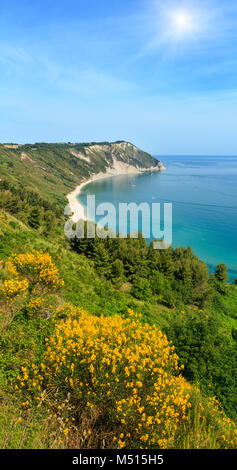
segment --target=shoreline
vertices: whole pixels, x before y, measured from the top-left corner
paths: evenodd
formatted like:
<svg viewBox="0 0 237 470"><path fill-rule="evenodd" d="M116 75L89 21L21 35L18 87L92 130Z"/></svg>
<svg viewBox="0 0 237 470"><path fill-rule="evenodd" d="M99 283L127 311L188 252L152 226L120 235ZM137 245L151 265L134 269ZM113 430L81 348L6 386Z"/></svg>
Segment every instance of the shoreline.
<svg viewBox="0 0 237 470"><path fill-rule="evenodd" d="M128 165L123 164L118 162L117 169L116 167L108 169L105 174L101 172L92 176L87 180L84 181L79 185L71 192L67 196L69 206L73 214L71 218L75 224L80 219L87 221L87 217L85 209L78 199L79 194L80 195L82 188L91 183L98 180L116 176L127 175L131 174L136 174L136 175L147 172L162 171L166 169L161 163L161 167L151 167L147 169L143 168L139 169Z"/></svg>

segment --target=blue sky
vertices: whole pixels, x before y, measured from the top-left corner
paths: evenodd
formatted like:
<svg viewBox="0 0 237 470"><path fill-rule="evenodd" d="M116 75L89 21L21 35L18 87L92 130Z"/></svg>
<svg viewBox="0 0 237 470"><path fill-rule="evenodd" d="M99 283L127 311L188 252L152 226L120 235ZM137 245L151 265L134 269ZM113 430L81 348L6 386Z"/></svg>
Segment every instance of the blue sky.
<svg viewBox="0 0 237 470"><path fill-rule="evenodd" d="M0 0L0 142L39 142L127 140L154 154L237 154L237 0L112 0Z"/></svg>

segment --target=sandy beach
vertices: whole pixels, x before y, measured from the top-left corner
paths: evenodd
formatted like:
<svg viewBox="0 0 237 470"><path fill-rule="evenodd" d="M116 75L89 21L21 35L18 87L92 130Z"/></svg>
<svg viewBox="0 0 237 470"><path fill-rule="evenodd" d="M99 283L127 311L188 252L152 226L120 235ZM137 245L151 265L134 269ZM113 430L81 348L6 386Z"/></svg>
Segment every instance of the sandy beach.
<svg viewBox="0 0 237 470"><path fill-rule="evenodd" d="M68 194L67 197L72 214L73 212L72 219L75 223L80 219L87 220L86 210L85 209L78 199L78 197L83 187L92 182L96 181L100 179L128 174L138 174L143 173L149 171L160 171L165 170L165 166L157 167L152 167L148 169L144 168L136 168L133 166L120 162L116 161L113 168L107 169L106 173L101 172L95 175L91 176L91 178L82 182L80 185L75 188L75 190Z"/></svg>

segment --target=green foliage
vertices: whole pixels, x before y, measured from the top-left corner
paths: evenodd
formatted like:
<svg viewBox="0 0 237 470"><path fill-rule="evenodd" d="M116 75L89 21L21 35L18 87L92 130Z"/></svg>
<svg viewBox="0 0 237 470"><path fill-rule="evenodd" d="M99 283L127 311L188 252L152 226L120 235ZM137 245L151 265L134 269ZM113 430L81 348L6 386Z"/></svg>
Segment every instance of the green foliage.
<svg viewBox="0 0 237 470"><path fill-rule="evenodd" d="M40 227L41 219L40 221L41 214L40 209L37 207L36 207L32 209L29 215L28 222L31 228L38 229Z"/></svg>
<svg viewBox="0 0 237 470"><path fill-rule="evenodd" d="M203 392L210 395L210 393L215 394L228 414L228 415L236 419L237 411L236 379L237 375L237 344L234 344L223 329L221 323L215 314L208 315L203 311L184 311L174 316L173 320L165 329L168 336L171 339L175 346L181 362L185 367L183 372L186 379L193 383L199 383Z"/></svg>
<svg viewBox="0 0 237 470"><path fill-rule="evenodd" d="M54 143L50 144L46 143L39 143L23 145L0 144L0 179L7 180L9 184L24 186L24 190L28 190L39 194L47 200L56 203L62 214L66 203L66 195L70 192L84 179L89 179L91 175L101 172L106 172L108 166L111 166L114 157L125 163L138 167L147 168L159 165L159 162L149 154L138 149L131 144L124 142L111 143L107 142L98 143L93 142L91 143L78 143L74 144L70 143ZM11 210L14 210L14 200L10 200ZM90 157L88 160L88 148Z"/></svg>
<svg viewBox="0 0 237 470"><path fill-rule="evenodd" d="M113 283L117 288L121 287L125 279L124 271L124 267L123 262L119 259L115 259L112 264L111 267L111 272L110 276Z"/></svg>
<svg viewBox="0 0 237 470"><path fill-rule="evenodd" d="M60 209L56 205L41 197L36 191L28 190L20 185L10 183L6 180L0 180L0 208L7 210L8 212L24 222L29 224L29 226L35 229L41 229L45 235L51 235L56 231L58 231L58 224L62 225L63 220Z"/></svg>
<svg viewBox="0 0 237 470"><path fill-rule="evenodd" d="M19 302L19 311L2 337L0 361L0 384L4 389L7 401L3 403L3 414L11 415L8 409L12 386L22 365L28 366L34 361L40 363L45 349L44 338L52 334L54 323L51 311L69 301L96 315L105 315L124 314L128 307L143 314L141 321L156 325L173 341L181 363L185 364L184 375L193 383L199 382L203 395L216 395L225 411L231 417L236 417L236 346L237 316L237 288L233 285L226 285L226 292L224 296L206 281L206 270L200 265L201 276L196 279L193 266L197 267L194 255L188 250L170 250L167 254L168 262L173 261L173 276L162 271L156 266L164 266L165 255L158 251L151 250L142 239L117 240L96 240L95 244L90 240L83 240L77 246L81 253L69 249L62 241L43 237L42 232L27 227L13 217L7 216L0 211L0 253L0 259L5 260L14 252L29 251L35 249L50 253L55 263L59 266L61 276L65 281L65 285L59 293L44 293L44 302L37 315L28 304L22 307ZM46 425L46 435L49 431L47 417L43 416L32 417L33 421L27 439L23 445L30 447L37 444L38 434ZM188 305L188 301L196 298L198 284L201 278L201 284L212 291L212 297L203 312ZM10 440L8 445L14 447L19 441L18 430ZM136 265L129 256L129 243L137 263L142 264L136 271ZM0 282L5 279L7 274L0 263ZM187 260L192 273L187 276L188 270L183 268ZM46 441L43 446L63 445ZM192 420L189 431L190 435L194 432ZM141 272L146 273L143 277L136 274ZM125 289L124 285L130 285L132 289ZM213 439L219 434L216 428ZM16 428L21 432L20 422ZM141 247L141 257L137 247ZM186 286L181 276L185 276ZM20 407L17 402L15 410ZM183 307L184 299L187 304Z"/></svg>
<svg viewBox="0 0 237 470"><path fill-rule="evenodd" d="M152 295L152 291L151 289L149 280L141 278L136 278L133 283L132 289L131 292L134 297L140 300L147 300L151 299Z"/></svg>
<svg viewBox="0 0 237 470"><path fill-rule="evenodd" d="M153 249L153 242L149 247L143 237L123 239L73 239L70 244L63 236L63 209L66 203L65 195L93 172L105 171L111 159L113 146L107 142L91 147L95 144L40 144L20 146L0 146L0 217L0 283L6 279L7 274L2 262L14 253L35 250L42 250L51 254L59 268L66 285L57 293L44 293L44 303L36 314L33 305L29 305L25 300L14 305L15 310L10 323L1 335L0 372L0 388L3 392L0 398L3 409L0 416L0 438L6 447L16 447L20 445L27 447L40 446L40 433L51 431L49 418L39 413L34 416L31 425L25 416L16 424L18 418L19 400L11 402L12 384L16 378L22 365L28 365L33 361L40 362L45 348L44 338L52 333L54 323L51 312L69 301L94 315L105 315L124 314L128 307L142 314L142 321L159 327L173 342L184 368L184 375L192 383L198 383L205 396L216 394L227 416L235 418L237 414L236 392L237 334L237 286L226 284L227 278L226 266L220 263L210 281L207 266L195 256L190 248L159 250ZM149 155L139 151L133 154L123 142L118 142L126 149L117 156L123 161L140 166L149 166L154 161ZM6 442L7 418L15 430ZM41 439L45 447L60 446L60 442ZM80 158L78 152L86 158L89 145L92 157L90 163ZM0 318L9 313L1 302L0 309ZM189 430L190 436L201 428L194 428L192 418ZM21 435L28 428L26 441L22 444ZM213 443L219 431L215 428ZM203 424L202 433L209 427Z"/></svg>
<svg viewBox="0 0 237 470"><path fill-rule="evenodd" d="M71 240L71 246L76 253L83 254L93 260L98 273L114 282L116 269L120 270L118 285L120 285L123 279L133 284L132 292L136 298L146 300L153 295L158 295L160 301L169 307L173 307L183 302L187 304L192 302L202 307L210 298L212 292L208 284L209 278L209 274L207 266L196 257L190 248L184 249L185 248L176 249L170 248L167 250L153 250L153 244L149 248L146 241L139 233L138 238L132 238L128 237L127 239L111 238L100 239L97 235L95 239L79 239L75 238ZM147 296L144 289L140 289L141 283L142 278L147 288ZM138 297L138 293L139 289L145 292ZM86 223L85 225L85 235L86 233Z"/></svg>
<svg viewBox="0 0 237 470"><path fill-rule="evenodd" d="M223 283L227 281L228 279L228 274L226 265L223 263L220 264L219 263L215 271L215 277L219 282Z"/></svg>
<svg viewBox="0 0 237 470"><path fill-rule="evenodd" d="M1 449L39 449L58 448L62 447L59 441L56 437L56 423L52 423L52 417L44 411L36 409L30 413L22 410L20 400L12 397L9 399L5 394L0 392L0 404L1 408L0 419L0 445Z"/></svg>
<svg viewBox="0 0 237 470"><path fill-rule="evenodd" d="M178 298L177 293L172 288L170 279L165 277L164 273L161 272L157 270L154 270L151 274L149 280L150 278L150 282L152 293L158 296L158 300L168 307L173 308L176 304Z"/></svg>

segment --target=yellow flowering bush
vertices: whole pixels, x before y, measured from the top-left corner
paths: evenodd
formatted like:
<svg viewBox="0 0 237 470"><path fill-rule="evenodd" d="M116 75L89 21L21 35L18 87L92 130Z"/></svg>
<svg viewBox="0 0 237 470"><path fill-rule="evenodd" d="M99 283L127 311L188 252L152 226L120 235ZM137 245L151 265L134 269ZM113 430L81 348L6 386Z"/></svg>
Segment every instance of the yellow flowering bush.
<svg viewBox="0 0 237 470"><path fill-rule="evenodd" d="M17 276L17 270L15 266L11 261L7 261L5 264L5 266L7 273L11 275L12 276Z"/></svg>
<svg viewBox="0 0 237 470"><path fill-rule="evenodd" d="M27 310L31 312L32 313L37 313L41 308L44 302L44 300L42 298L38 297L39 298L34 298L30 299L30 300L27 305Z"/></svg>
<svg viewBox="0 0 237 470"><path fill-rule="evenodd" d="M39 283L55 288L64 286L64 282L59 276L59 271L52 261L52 259L49 253L44 253L41 251L34 251L30 253L15 254L10 257L8 261L8 270L9 268L13 271L14 267L17 272L28 276L32 282Z"/></svg>
<svg viewBox="0 0 237 470"><path fill-rule="evenodd" d="M96 317L69 303L55 310L56 321L54 334L45 339L46 349L41 363L30 368L22 367L16 387L17 392L22 396L22 408L46 406L58 427L58 431L65 443L65 447L88 448L96 447L124 448L237 448L237 429L235 424L223 414L215 397L203 399L198 388L190 385L180 374L182 367L178 367L178 358L166 337L154 326L140 323L140 316L130 311L128 318L117 315L110 317Z"/></svg>
<svg viewBox="0 0 237 470"><path fill-rule="evenodd" d="M27 292L29 287L29 283L27 279L20 280L14 279L10 280L6 280L2 283L0 287L0 291L3 297L8 301L10 301L15 298Z"/></svg>
<svg viewBox="0 0 237 470"><path fill-rule="evenodd" d="M57 323L54 335L46 339L47 349L43 360L39 367L34 364L30 373L25 371L19 378L20 384L28 387L39 402L44 396L53 401L55 410L58 414L70 393L70 411L65 421L65 436L74 429L82 426L81 419L85 414L103 417L110 432L111 445L117 448L130 447L173 447L179 427L186 421L190 395L190 386L179 373L178 358L166 337L154 327L141 324L137 315L130 311L128 319L117 315L111 318L93 316L78 308L73 307L69 318L63 319ZM27 375L31 374L31 381Z"/></svg>

